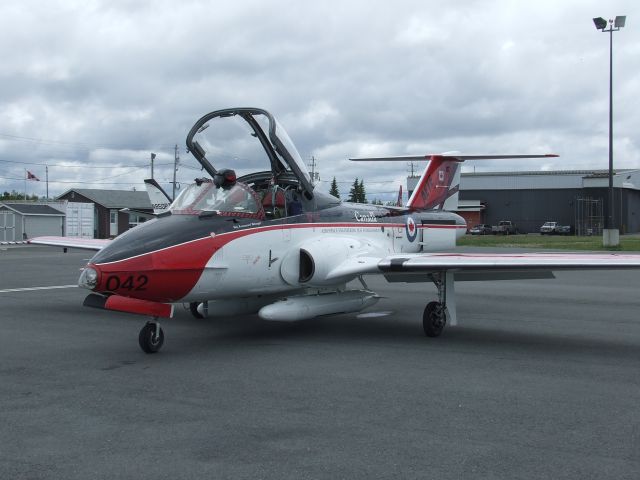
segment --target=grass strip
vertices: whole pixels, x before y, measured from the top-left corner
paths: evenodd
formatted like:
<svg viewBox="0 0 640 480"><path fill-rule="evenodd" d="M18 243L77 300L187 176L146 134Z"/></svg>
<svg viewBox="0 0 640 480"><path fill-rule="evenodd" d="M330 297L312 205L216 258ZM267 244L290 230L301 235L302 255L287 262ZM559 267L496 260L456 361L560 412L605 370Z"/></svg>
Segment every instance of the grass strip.
<svg viewBox="0 0 640 480"><path fill-rule="evenodd" d="M620 236L620 244L618 247L603 247L602 236L587 236L583 237L573 236L550 236L533 234L513 235L504 236L502 235L478 235L474 236L468 234L461 238L456 242L460 246L512 247L527 248L554 249L604 251L640 251L640 237L630 236Z"/></svg>

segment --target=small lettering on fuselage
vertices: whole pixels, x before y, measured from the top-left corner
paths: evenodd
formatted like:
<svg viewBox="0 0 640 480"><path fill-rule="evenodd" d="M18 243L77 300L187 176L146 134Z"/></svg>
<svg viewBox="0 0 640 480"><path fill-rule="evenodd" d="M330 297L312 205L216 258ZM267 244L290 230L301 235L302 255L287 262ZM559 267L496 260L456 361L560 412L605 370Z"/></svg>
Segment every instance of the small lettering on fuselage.
<svg viewBox="0 0 640 480"><path fill-rule="evenodd" d="M239 229L253 227L257 227L261 225L261 222L252 222L247 224L233 225L234 230L235 229Z"/></svg>
<svg viewBox="0 0 640 480"><path fill-rule="evenodd" d="M327 233L358 233L371 232L370 228L362 227L331 227L329 228L322 228L320 232L324 234Z"/></svg>
<svg viewBox="0 0 640 480"><path fill-rule="evenodd" d="M359 222L374 223L378 221L378 219L375 214L375 213L371 211L369 212L365 212L361 213L356 211L354 211L354 216L357 222Z"/></svg>

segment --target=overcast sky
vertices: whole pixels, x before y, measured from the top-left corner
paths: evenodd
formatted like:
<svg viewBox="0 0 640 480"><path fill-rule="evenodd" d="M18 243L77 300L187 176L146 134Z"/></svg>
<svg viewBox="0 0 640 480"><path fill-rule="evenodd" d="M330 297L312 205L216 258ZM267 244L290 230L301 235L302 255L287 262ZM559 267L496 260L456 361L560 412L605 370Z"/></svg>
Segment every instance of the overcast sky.
<svg viewBox="0 0 640 480"><path fill-rule="evenodd" d="M7 0L0 2L0 191L25 189L25 168L43 181L27 183L28 194L45 195L45 168L48 164L50 197L72 188L143 188L142 180L150 176L149 153L156 152L156 177L168 190L175 143L183 162L177 177L184 185L200 174L185 147L185 136L198 117L217 109L242 106L263 107L275 115L286 128L304 159L316 158L324 190L335 174L344 198L355 176L364 179L369 198L390 199L409 171L405 164L367 164L347 162L352 156L422 154L455 150L465 153L559 153L561 157L552 161L510 161L465 163L466 171L565 169L608 168L608 35L596 31L591 18L627 15L627 26L614 34L614 160L616 168L640 168L640 29L640 12L636 1L543 0L531 1L323 1L167 1L107 0L54 1Z"/></svg>

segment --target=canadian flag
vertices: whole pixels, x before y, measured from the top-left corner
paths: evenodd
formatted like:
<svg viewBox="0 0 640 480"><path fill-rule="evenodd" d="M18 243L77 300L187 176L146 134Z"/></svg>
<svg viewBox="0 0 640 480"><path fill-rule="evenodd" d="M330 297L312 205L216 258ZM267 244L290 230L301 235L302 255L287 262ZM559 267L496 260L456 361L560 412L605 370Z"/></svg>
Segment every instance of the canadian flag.
<svg viewBox="0 0 640 480"><path fill-rule="evenodd" d="M40 181L40 179L35 175L29 171L27 171L27 180L31 180Z"/></svg>

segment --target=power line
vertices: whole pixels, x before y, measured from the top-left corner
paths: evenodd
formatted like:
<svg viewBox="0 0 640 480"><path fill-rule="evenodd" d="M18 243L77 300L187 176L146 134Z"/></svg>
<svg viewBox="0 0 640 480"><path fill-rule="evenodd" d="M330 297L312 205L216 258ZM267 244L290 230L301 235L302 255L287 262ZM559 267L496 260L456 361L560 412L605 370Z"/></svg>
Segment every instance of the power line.
<svg viewBox="0 0 640 480"><path fill-rule="evenodd" d="M113 185L143 185L145 182L104 182L99 180L97 181L73 181L53 180L49 180L50 184L88 184ZM0 179L9 180L20 181L24 181L24 178L6 177L0 175Z"/></svg>
<svg viewBox="0 0 640 480"><path fill-rule="evenodd" d="M149 149L149 145L133 145L111 144L91 144L84 142L71 142L56 140L23 136L4 133L0 133L0 137L14 141L21 141L44 145L54 145L68 147L74 147L84 149L115 148L120 149L143 150ZM168 150L174 147L172 146L173 145L161 145L159 146L153 147L158 150Z"/></svg>
<svg viewBox="0 0 640 480"><path fill-rule="evenodd" d="M128 175L136 171L145 168L146 170L146 164L145 166L132 168L122 173L102 178L91 181L57 181L51 180L46 183L101 183L105 180L116 178L124 175ZM16 180L20 181L25 179L21 178L5 177L0 177L1 178L11 180ZM127 182L129 184L138 183L140 182Z"/></svg>
<svg viewBox="0 0 640 480"><path fill-rule="evenodd" d="M17 164L24 165L33 165L49 167L64 168L78 168L101 169L112 169L115 167L114 164L95 165L73 165L50 163L28 162L8 160L0 159L0 162ZM121 165L125 167L146 168L148 166L145 164L134 164L130 165ZM155 166L161 166L172 165L172 163L156 163Z"/></svg>
<svg viewBox="0 0 640 480"><path fill-rule="evenodd" d="M16 161L0 159L0 162L9 163L28 165L33 165L54 167L67 168L90 168L99 169L114 168L114 165L112 164L102 166L94 165L71 165L48 163L32 162L28 162ZM144 165L140 165L141 168Z"/></svg>

